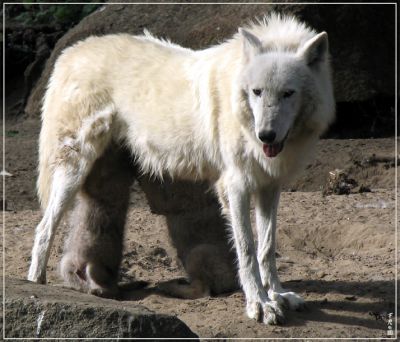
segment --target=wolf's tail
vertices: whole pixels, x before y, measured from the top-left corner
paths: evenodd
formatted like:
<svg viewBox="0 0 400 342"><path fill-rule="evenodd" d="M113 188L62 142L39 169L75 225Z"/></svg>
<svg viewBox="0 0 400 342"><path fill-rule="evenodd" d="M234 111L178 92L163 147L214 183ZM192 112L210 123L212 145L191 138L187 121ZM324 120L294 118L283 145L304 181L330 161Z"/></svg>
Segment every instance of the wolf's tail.
<svg viewBox="0 0 400 342"><path fill-rule="evenodd" d="M37 191L40 204L43 210L47 205L52 184L52 179L55 163L56 162L55 157L57 144L58 144L57 137L54 131L52 131L47 122L43 121L42 127L39 140L39 161L38 168Z"/></svg>

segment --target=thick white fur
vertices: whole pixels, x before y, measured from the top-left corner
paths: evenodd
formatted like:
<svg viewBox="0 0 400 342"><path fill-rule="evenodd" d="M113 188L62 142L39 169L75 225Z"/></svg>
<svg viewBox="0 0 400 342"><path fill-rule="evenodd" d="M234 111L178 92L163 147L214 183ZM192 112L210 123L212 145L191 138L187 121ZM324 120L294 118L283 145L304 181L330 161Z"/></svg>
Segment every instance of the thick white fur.
<svg viewBox="0 0 400 342"><path fill-rule="evenodd" d="M28 279L45 283L46 265L54 232L64 212L80 187L93 164L111 140L119 141L131 150L143 172L162 178L166 174L175 177L216 182L221 201L228 206L238 258L241 283L246 296L248 316L271 324L284 321L281 305L286 301L294 309L304 304L297 294L282 289L277 275L275 261L275 237L276 215L281 185L295 175L307 162L317 139L333 119L334 105L328 56L324 55L312 65L306 65L319 50L313 50L313 40L325 40L294 18L271 15L236 34L233 38L219 45L200 51L193 51L153 37L147 33L143 36L132 36L124 34L89 38L65 50L57 61L44 100L40 141L38 192L45 214L37 229ZM289 132L284 148L275 158L267 158L263 151L263 145L257 137L258 130L271 127L278 130L277 139L281 140ZM278 107L274 112L266 110L266 101L278 98L277 91L283 78L293 81L297 88L294 103ZM250 224L250 197L255 196L259 241L257 254ZM265 96L262 103L251 97L252 82L260 82L257 69L264 75ZM300 74L287 70L292 63L295 70L301 70ZM268 294L264 286L270 287Z"/></svg>

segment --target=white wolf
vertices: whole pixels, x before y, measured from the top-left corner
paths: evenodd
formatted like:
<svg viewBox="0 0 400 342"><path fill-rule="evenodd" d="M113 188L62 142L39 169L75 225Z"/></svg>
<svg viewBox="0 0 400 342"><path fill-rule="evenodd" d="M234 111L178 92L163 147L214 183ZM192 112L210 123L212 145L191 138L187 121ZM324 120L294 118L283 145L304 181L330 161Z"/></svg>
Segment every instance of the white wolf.
<svg viewBox="0 0 400 342"><path fill-rule="evenodd" d="M284 322L283 305L287 305L294 310L305 304L299 295L282 288L277 273L275 258L276 217L281 186L295 175L306 163L318 138L334 118L334 100L331 80L327 33L317 33L292 17L273 14L239 31L229 40L216 46L199 51L193 51L153 37L149 34L134 36L123 34L89 38L65 50L57 61L44 98L40 144L38 191L41 203L45 209L44 216L37 228L28 279L43 284L46 280L46 267L56 227L75 197L85 198L91 191L85 191L87 179L100 156L107 155L111 144L119 144L130 151L141 171L161 177L165 175L195 180L205 179L216 184L217 193L230 218L238 260L239 276L246 299L246 309L248 317L271 324ZM95 278L96 258L84 254L75 260L75 272L89 288L103 287ZM256 250L250 222L250 198L255 202L258 245ZM102 177L110 192L119 177ZM113 251L107 248L98 251L104 259ZM96 210L106 212L107 206L99 205ZM112 267L118 267L118 256Z"/></svg>

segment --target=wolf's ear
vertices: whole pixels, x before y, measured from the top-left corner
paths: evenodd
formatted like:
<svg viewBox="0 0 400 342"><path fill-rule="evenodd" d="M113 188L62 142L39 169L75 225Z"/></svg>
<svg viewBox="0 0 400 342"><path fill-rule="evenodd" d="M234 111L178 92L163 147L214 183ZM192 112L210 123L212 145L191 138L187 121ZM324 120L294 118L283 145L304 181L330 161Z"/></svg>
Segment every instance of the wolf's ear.
<svg viewBox="0 0 400 342"><path fill-rule="evenodd" d="M243 54L246 60L248 61L250 60L255 56L261 53L262 51L262 45L260 40L253 34L246 30L242 28L239 28L239 34L241 35L243 44Z"/></svg>
<svg viewBox="0 0 400 342"><path fill-rule="evenodd" d="M329 45L328 40L328 36L326 32L322 32L312 38L305 43L299 50L297 54L305 60L307 65L312 66L316 66L321 62L325 61L328 55Z"/></svg>

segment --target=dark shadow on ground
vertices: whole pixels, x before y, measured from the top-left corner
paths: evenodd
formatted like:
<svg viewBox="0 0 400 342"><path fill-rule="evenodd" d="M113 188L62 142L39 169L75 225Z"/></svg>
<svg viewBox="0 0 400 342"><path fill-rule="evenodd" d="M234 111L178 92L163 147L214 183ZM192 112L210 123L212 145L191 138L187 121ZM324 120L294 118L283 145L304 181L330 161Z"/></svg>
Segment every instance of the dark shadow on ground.
<svg viewBox="0 0 400 342"><path fill-rule="evenodd" d="M296 280L283 283L284 287L296 292L303 296L317 294L322 297L329 296L330 293L343 295L343 300L329 300L325 298L321 298L321 300L306 300L307 306L307 310L301 312L291 311L287 311L287 321L284 326L302 326L311 321L357 326L384 331L387 329L387 321L388 313L395 311L394 294L394 281L336 281L314 280L300 281ZM132 301L140 300L155 294L165 297L171 297L157 290L156 286L130 290L125 290L121 300ZM345 315L334 314L332 311L344 311L349 313ZM216 296L224 298L228 297L233 293L227 293ZM359 317L361 313L365 313L364 317ZM368 302L364 302L367 297Z"/></svg>
<svg viewBox="0 0 400 342"><path fill-rule="evenodd" d="M386 280L356 281L324 280L303 280L288 281L283 283L284 287L297 292L309 292L321 294L328 294L333 292L340 293L344 295L382 299L386 300L391 297L394 302L395 286L395 279L391 280Z"/></svg>

